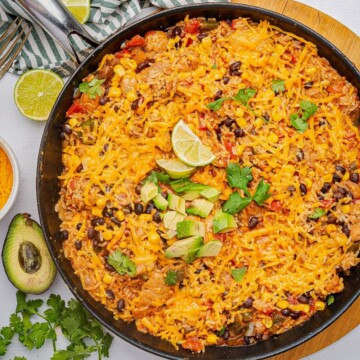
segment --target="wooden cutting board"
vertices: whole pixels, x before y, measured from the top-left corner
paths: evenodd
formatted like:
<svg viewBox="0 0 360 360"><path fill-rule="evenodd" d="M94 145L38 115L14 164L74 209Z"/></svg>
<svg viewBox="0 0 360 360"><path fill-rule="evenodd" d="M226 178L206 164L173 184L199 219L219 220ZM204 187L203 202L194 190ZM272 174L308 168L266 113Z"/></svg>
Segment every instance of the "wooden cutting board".
<svg viewBox="0 0 360 360"><path fill-rule="evenodd" d="M360 38L348 28L331 17L313 8L291 0L232 0L232 2L252 5L275 11L294 19L306 25L319 33L329 40L337 47L360 69ZM324 331L305 343L291 350L277 356L269 358L269 360L297 360L314 353L330 345L345 335L360 324L360 297L356 302L336 321Z"/></svg>

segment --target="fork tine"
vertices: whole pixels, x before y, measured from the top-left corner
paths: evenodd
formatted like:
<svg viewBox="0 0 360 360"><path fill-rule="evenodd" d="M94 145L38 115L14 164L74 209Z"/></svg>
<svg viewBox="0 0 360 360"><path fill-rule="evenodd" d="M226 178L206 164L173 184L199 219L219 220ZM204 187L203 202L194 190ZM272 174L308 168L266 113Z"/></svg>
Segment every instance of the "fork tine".
<svg viewBox="0 0 360 360"><path fill-rule="evenodd" d="M9 69L16 58L17 57L24 46L31 32L32 27L30 26L28 26L28 31L25 35L18 47L15 51L13 55L9 58L4 67L0 71L0 80L4 75Z"/></svg>
<svg viewBox="0 0 360 360"><path fill-rule="evenodd" d="M23 35L24 31L24 29L22 29L20 33L14 38L12 43L4 55L0 59L0 67L4 64L8 57L16 46L18 45L18 41L21 40L21 36ZM3 50L3 48L0 49L0 55Z"/></svg>
<svg viewBox="0 0 360 360"><path fill-rule="evenodd" d="M8 36L3 45L0 49L0 54L5 49L20 26L22 24L23 20L22 18L18 23L15 28ZM11 26L6 30L5 35L9 29Z"/></svg>
<svg viewBox="0 0 360 360"><path fill-rule="evenodd" d="M6 30L0 37L0 42L4 40L6 38L12 27L12 25L10 25ZM18 17L16 17L14 21L14 23L15 25L18 20Z"/></svg>

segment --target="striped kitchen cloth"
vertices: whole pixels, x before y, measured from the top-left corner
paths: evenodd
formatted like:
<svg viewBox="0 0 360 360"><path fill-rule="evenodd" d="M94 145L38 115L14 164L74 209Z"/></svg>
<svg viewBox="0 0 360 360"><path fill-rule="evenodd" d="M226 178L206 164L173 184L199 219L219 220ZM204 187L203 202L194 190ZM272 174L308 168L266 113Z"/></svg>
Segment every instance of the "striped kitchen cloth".
<svg viewBox="0 0 360 360"><path fill-rule="evenodd" d="M163 8L170 8L194 3L211 2L227 2L230 0L118 0L91 0L91 9L88 21L84 26L87 31L98 41L102 41L124 25L144 8L152 5ZM50 69L62 76L69 76L77 67L71 60L69 56L57 42L37 24L32 24L32 31L24 47L10 69L10 73L21 74L30 69ZM0 0L0 36L13 23L15 16L20 16L29 21L29 19L19 6L12 0ZM78 36L74 35L71 39L73 46L80 57L84 57L91 52L92 48Z"/></svg>

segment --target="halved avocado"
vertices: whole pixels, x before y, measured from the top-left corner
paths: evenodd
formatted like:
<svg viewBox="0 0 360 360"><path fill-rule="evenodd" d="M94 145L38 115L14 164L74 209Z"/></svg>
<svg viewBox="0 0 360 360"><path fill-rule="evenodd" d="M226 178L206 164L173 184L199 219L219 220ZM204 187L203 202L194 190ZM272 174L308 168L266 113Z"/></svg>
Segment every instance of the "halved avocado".
<svg viewBox="0 0 360 360"><path fill-rule="evenodd" d="M31 219L29 214L17 214L11 221L5 241L3 246L2 257L4 268L9 280L15 287L24 292L30 294L40 294L46 291L52 284L56 275L56 268L47 247L41 227L35 221Z"/></svg>

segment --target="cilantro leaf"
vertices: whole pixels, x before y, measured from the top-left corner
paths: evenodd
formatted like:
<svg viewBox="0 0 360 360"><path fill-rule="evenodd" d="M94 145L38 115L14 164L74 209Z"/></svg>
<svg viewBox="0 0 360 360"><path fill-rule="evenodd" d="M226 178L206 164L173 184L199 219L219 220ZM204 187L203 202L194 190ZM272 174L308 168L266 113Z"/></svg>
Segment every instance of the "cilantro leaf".
<svg viewBox="0 0 360 360"><path fill-rule="evenodd" d="M298 114L291 114L290 116L290 120L292 125L298 132L303 133L307 130L308 126L309 126L308 123L298 116Z"/></svg>
<svg viewBox="0 0 360 360"><path fill-rule="evenodd" d="M177 272L173 270L169 269L167 272L165 279L165 284L169 286L175 286L178 281Z"/></svg>
<svg viewBox="0 0 360 360"><path fill-rule="evenodd" d="M59 295L50 294L48 301L47 299L47 305L49 308L44 313L48 321L52 322L56 326L60 325L61 317L58 315L61 314L65 307L65 304L64 299L63 301Z"/></svg>
<svg viewBox="0 0 360 360"><path fill-rule="evenodd" d="M301 101L300 106L303 112L301 118L298 113L290 115L290 121L293 127L295 127L298 131L298 132L302 133L307 129L309 125L308 126L307 120L313 115L314 115L317 110L317 105L307 100L305 101Z"/></svg>
<svg viewBox="0 0 360 360"><path fill-rule="evenodd" d="M272 79L272 84L271 86L273 91L277 94L285 91L285 81L280 79L274 79L273 81Z"/></svg>
<svg viewBox="0 0 360 360"><path fill-rule="evenodd" d="M240 168L239 164L235 163L229 163L226 168L227 178L230 186L239 188L244 191L244 193L251 197L251 196L247 188L248 183L253 179L252 174L251 176L252 169L249 167Z"/></svg>
<svg viewBox="0 0 360 360"><path fill-rule="evenodd" d="M106 333L102 340L101 345L101 350L102 354L106 357L109 357L109 350L113 340L113 336L108 333Z"/></svg>
<svg viewBox="0 0 360 360"><path fill-rule="evenodd" d="M313 115L314 115L317 110L317 105L307 100L305 101L301 101L300 106L303 111L302 115L302 119L305 121L306 121Z"/></svg>
<svg viewBox="0 0 360 360"><path fill-rule="evenodd" d="M247 271L247 268L245 267L241 267L243 268L236 268L231 270L231 274L233 278L236 282L241 282L241 281L245 275Z"/></svg>
<svg viewBox="0 0 360 360"><path fill-rule="evenodd" d="M76 345L72 350L68 349L69 350L64 350L56 351L52 357L51 356L51 360L81 360L90 357L91 353L97 351L97 348L93 346L87 347L83 345Z"/></svg>
<svg viewBox="0 0 360 360"><path fill-rule="evenodd" d="M223 212L230 214L234 214L239 212L246 208L251 202L252 200L253 199L248 197L242 198L238 192L235 192L230 195L228 200L225 203L222 208Z"/></svg>
<svg viewBox="0 0 360 360"><path fill-rule="evenodd" d="M29 331L27 335L27 339L32 342L33 346L37 349L38 349L44 345L46 339L49 338L49 334L51 329L48 323L35 323L31 329Z"/></svg>
<svg viewBox="0 0 360 360"><path fill-rule="evenodd" d="M333 295L329 295L327 299L327 305L329 305L333 304L335 300Z"/></svg>
<svg viewBox="0 0 360 360"><path fill-rule="evenodd" d="M326 214L327 211L321 208L316 208L312 214L308 216L311 219L317 219Z"/></svg>
<svg viewBox="0 0 360 360"><path fill-rule="evenodd" d="M270 185L265 182L264 183L264 179L261 179L256 189L253 199L258 205L262 205L267 199L271 197L271 194L268 193L269 188L270 190Z"/></svg>
<svg viewBox="0 0 360 360"><path fill-rule="evenodd" d="M225 325L224 328L223 326L219 332L218 333L220 337L221 335L221 338L224 334L226 330L226 329Z"/></svg>
<svg viewBox="0 0 360 360"><path fill-rule="evenodd" d="M16 356L15 355L14 360L28 360L24 357L20 357Z"/></svg>
<svg viewBox="0 0 360 360"><path fill-rule="evenodd" d="M216 111L220 109L224 101L231 99L230 97L224 97L215 101L208 104L207 103L207 108L212 109L210 110Z"/></svg>
<svg viewBox="0 0 360 360"><path fill-rule="evenodd" d="M170 177L168 174L160 172L154 171L152 171L149 176L145 179L144 184L146 184L150 182L152 182L156 185L158 185L159 182L164 184L168 184L170 181Z"/></svg>
<svg viewBox="0 0 360 360"><path fill-rule="evenodd" d="M255 96L256 92L256 90L250 88L246 88L238 91L238 93L234 96L231 98L236 101L240 103L247 107L248 106L248 102L251 98Z"/></svg>
<svg viewBox="0 0 360 360"><path fill-rule="evenodd" d="M114 267L117 272L121 275L130 274L128 275L132 276L136 274L136 265L133 261L129 259L129 257L124 254L119 250L115 250L112 254L111 253L108 259L109 264Z"/></svg>
<svg viewBox="0 0 360 360"><path fill-rule="evenodd" d="M106 80L100 80L96 78L95 78L89 82L82 82L79 86L79 91L83 93L87 93L89 95L90 99L93 99L97 96L95 95L101 96L103 92L103 88L101 87L102 83Z"/></svg>

